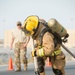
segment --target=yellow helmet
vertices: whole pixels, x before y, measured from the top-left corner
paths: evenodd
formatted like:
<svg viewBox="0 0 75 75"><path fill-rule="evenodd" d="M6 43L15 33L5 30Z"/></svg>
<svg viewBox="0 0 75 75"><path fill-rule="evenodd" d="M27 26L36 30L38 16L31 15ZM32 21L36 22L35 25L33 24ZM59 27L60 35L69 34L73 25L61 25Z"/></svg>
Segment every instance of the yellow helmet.
<svg viewBox="0 0 75 75"><path fill-rule="evenodd" d="M38 26L39 20L38 16L32 15L33 16L28 16L24 22L22 27L24 32L26 32L24 33L30 36L33 35Z"/></svg>

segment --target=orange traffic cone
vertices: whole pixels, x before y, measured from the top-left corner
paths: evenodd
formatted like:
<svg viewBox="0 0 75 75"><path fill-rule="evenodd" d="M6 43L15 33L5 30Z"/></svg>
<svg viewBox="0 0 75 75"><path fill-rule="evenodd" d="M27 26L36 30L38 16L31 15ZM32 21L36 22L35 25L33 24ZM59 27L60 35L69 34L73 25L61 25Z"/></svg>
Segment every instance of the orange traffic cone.
<svg viewBox="0 0 75 75"><path fill-rule="evenodd" d="M8 70L13 70L13 65L11 56L8 63Z"/></svg>
<svg viewBox="0 0 75 75"><path fill-rule="evenodd" d="M47 66L50 67L52 65L50 61L49 62L49 58L47 58Z"/></svg>

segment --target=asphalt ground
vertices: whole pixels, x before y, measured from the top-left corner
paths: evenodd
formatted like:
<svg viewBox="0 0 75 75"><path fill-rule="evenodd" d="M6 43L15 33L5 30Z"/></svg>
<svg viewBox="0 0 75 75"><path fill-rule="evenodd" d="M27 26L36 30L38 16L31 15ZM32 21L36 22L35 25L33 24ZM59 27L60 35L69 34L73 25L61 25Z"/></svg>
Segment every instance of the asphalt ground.
<svg viewBox="0 0 75 75"><path fill-rule="evenodd" d="M28 64L28 70L26 71L23 70L23 64L22 67L22 71L20 72L15 72L14 69L15 68L17 67L13 66L14 67L13 70L8 70L8 65L2 66L0 66L0 75L35 75L34 69L34 65L35 64L32 63ZM75 75L75 60L74 62L70 62L66 65L65 69L66 73L66 75ZM53 73L51 67L52 66L48 67L46 66L45 68L46 72L45 70L46 74L47 75L53 75ZM37 74L36 73L36 75L37 75Z"/></svg>

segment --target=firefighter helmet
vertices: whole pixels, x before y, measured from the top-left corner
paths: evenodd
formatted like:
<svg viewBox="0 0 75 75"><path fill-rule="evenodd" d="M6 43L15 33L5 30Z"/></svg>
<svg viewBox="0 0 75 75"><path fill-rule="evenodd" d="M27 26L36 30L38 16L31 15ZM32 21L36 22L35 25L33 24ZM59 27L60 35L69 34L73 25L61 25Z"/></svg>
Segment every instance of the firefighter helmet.
<svg viewBox="0 0 75 75"><path fill-rule="evenodd" d="M22 27L24 32L26 32L24 33L30 36L33 35L38 26L39 20L38 16L32 15L33 16L28 16L24 22Z"/></svg>

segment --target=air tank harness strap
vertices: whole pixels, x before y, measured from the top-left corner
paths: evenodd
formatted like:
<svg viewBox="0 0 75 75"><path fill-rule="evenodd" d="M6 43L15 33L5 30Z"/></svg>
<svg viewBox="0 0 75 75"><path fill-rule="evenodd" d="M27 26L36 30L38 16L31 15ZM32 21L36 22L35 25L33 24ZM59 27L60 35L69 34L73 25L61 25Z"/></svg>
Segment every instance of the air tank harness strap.
<svg viewBox="0 0 75 75"><path fill-rule="evenodd" d="M59 50L57 50L53 52L52 52L51 56L59 55L61 52L60 48Z"/></svg>

